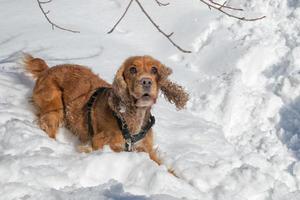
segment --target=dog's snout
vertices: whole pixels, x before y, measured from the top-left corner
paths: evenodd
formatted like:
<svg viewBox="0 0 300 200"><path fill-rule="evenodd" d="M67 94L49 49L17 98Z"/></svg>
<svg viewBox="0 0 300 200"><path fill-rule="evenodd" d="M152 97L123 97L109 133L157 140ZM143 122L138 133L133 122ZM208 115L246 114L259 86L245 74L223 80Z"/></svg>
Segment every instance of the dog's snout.
<svg viewBox="0 0 300 200"><path fill-rule="evenodd" d="M152 84L152 80L149 78L142 78L140 81L141 85L145 88L150 88Z"/></svg>

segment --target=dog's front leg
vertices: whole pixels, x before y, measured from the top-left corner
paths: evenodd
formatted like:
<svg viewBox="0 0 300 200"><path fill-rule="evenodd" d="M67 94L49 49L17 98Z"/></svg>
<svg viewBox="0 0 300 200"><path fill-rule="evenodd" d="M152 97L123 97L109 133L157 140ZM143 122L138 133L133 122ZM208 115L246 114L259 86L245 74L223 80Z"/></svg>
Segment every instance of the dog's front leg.
<svg viewBox="0 0 300 200"><path fill-rule="evenodd" d="M153 149L153 139L152 134L153 136L152 130L146 137L142 143L138 146L137 146L136 150L139 152L145 152L149 154L150 159L151 159L159 165L163 164L159 157L158 157L157 153L157 149ZM175 176L176 177L178 177L175 172L171 167L166 167L168 168L168 172Z"/></svg>
<svg viewBox="0 0 300 200"><path fill-rule="evenodd" d="M83 142L83 144L79 145L77 149L78 149L79 152L89 153L93 151L94 150L104 149L103 148L103 147L106 143L107 139L103 136L104 135L100 133L95 135L94 135L91 140L91 142Z"/></svg>
<svg viewBox="0 0 300 200"><path fill-rule="evenodd" d="M95 134L92 139L92 146L93 150L96 150L103 149L104 145L107 144L108 144L109 138L104 136L106 135L102 132L99 133Z"/></svg>

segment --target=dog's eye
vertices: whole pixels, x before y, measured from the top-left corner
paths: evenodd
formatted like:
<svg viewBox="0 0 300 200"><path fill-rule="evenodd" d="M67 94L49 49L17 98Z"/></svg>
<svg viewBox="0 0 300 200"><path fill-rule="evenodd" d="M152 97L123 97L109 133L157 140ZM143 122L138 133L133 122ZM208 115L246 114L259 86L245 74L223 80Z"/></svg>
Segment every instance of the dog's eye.
<svg viewBox="0 0 300 200"><path fill-rule="evenodd" d="M151 70L152 75L153 74L157 74L158 71L156 67L152 67Z"/></svg>
<svg viewBox="0 0 300 200"><path fill-rule="evenodd" d="M131 67L129 70L131 74L136 74L137 72L137 71L136 67Z"/></svg>

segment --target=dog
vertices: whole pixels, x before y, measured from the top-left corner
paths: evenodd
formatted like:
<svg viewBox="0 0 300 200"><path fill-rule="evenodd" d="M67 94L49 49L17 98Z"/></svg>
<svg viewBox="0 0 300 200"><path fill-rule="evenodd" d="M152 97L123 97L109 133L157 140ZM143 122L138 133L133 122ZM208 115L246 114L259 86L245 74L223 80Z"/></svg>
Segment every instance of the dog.
<svg viewBox="0 0 300 200"><path fill-rule="evenodd" d="M157 60L149 56L135 56L127 58L116 73L115 77L112 84L108 83L95 74L88 67L72 64L65 64L59 65L49 68L43 59L26 54L23 59L23 64L26 72L30 73L36 81L32 95L32 101L37 113L39 127L47 133L49 137L55 139L59 126L63 124L74 134L78 136L80 141L85 144L90 142L92 150L102 149L104 145L108 145L114 152L128 151L147 152L151 159L160 165L161 161L158 157L156 151L153 147L153 135L152 126L154 123L154 118L151 114L151 108L156 102L160 91L170 103L174 104L179 109L183 109L190 97L183 87L169 80L168 77L172 72L171 68L167 67Z"/></svg>

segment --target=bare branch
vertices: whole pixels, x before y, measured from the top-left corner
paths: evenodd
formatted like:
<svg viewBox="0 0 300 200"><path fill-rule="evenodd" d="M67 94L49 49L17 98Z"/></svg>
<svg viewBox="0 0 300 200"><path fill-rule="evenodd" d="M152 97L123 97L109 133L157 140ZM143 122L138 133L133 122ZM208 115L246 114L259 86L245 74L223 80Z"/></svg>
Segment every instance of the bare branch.
<svg viewBox="0 0 300 200"><path fill-rule="evenodd" d="M219 9L226 8L226 6L225 6L227 2L226 0L220 7ZM213 2L212 0L210 1Z"/></svg>
<svg viewBox="0 0 300 200"><path fill-rule="evenodd" d="M131 5L133 1L134 0L130 0L130 1L126 8L124 12L120 18L115 24L111 30L107 32L108 34L112 33L115 29L125 16L127 12L129 9L129 8Z"/></svg>
<svg viewBox="0 0 300 200"><path fill-rule="evenodd" d="M58 25L51 21L47 15L47 13L48 15L50 11L45 11L42 6L42 4L50 3L53 0L43 1L37 0L38 5L44 16L48 22L49 23L52 25L52 29L54 29L54 27L55 27L62 30L67 31L74 33L79 33L79 31L77 31L65 28Z"/></svg>
<svg viewBox="0 0 300 200"><path fill-rule="evenodd" d="M229 9L233 10L242 11L242 9L230 7L228 6L223 5L225 4L219 4L211 0L208 1L210 2L208 2L204 0L198 0L201 2L205 4L210 8L212 8L221 12L226 15L230 17L244 21L255 21L260 20L266 17L267 16L264 16L256 18L252 18L240 17L236 15L228 13L226 10L225 12L223 8Z"/></svg>
<svg viewBox="0 0 300 200"><path fill-rule="evenodd" d="M217 6L219 6L219 9L223 9L222 8L238 11L243 11L243 9L239 8L235 8L230 6L226 6L227 2L226 0L223 4L220 4L216 2L212 1L214 0L209 0L211 3Z"/></svg>
<svg viewBox="0 0 300 200"><path fill-rule="evenodd" d="M166 33L159 28L159 27L153 20L145 10L141 4L138 0L135 0L136 4L137 3L141 10L149 20L161 34L165 36L171 43L174 46L181 51L185 53L191 53L191 51L185 50L183 49L172 40L171 37L174 33L175 32L172 32L169 34ZM115 24L112 29L108 32L108 34L112 33L121 21L122 21L129 9L132 4L133 0L130 0L130 1L127 6L124 12L120 18ZM163 4L157 0L154 0L160 5L165 5L163 6L169 5L169 3L165 4Z"/></svg>
<svg viewBox="0 0 300 200"><path fill-rule="evenodd" d="M175 32L172 32L166 36L171 37L174 33Z"/></svg>
<svg viewBox="0 0 300 200"><path fill-rule="evenodd" d="M155 0L158 5L161 6L167 6L171 3L163 3L158 0Z"/></svg>
<svg viewBox="0 0 300 200"><path fill-rule="evenodd" d="M182 49L181 47L174 42L171 38L171 37L173 34L174 33L168 34L167 35L164 31L163 32L160 28L153 20L146 11L143 7L139 1L140 0L135 0L136 4L137 3L141 10L145 15L148 19L159 32L163 35L170 41L173 46L174 46L179 50L185 53L191 53L191 51Z"/></svg>

